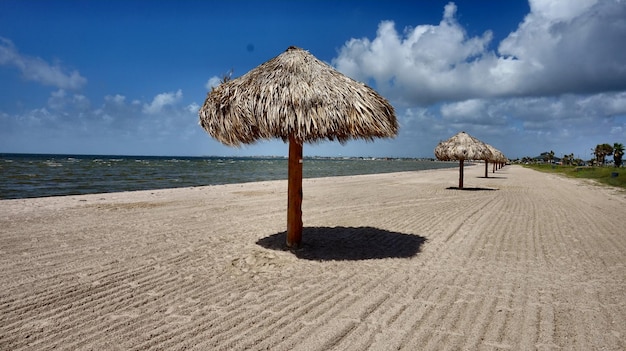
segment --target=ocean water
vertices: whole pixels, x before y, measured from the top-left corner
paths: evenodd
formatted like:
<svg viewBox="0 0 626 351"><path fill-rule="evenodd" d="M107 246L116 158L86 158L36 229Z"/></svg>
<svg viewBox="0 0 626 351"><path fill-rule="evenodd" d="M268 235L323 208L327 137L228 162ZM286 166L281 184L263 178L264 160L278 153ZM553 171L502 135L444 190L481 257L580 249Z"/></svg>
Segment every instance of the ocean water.
<svg viewBox="0 0 626 351"><path fill-rule="evenodd" d="M172 157L140 156L63 155L20 154L0 154L0 199L11 199L113 192L239 183L269 180L287 179L287 159L268 157ZM305 158L303 165L303 177L308 178L424 170L429 169L455 167L456 163L440 162L412 159Z"/></svg>

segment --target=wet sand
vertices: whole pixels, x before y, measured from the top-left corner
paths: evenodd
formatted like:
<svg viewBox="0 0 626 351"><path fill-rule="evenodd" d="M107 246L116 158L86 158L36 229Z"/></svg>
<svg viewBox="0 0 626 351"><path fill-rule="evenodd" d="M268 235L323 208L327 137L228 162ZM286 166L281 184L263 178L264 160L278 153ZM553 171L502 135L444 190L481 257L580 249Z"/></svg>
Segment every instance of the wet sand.
<svg viewBox="0 0 626 351"><path fill-rule="evenodd" d="M304 180L303 247L294 252L284 250L287 194L286 180L189 188L0 201L0 350L395 350L625 350L626 346L626 192L617 189L509 165L485 178L483 165L465 169L465 190L458 190L458 169L450 169Z"/></svg>

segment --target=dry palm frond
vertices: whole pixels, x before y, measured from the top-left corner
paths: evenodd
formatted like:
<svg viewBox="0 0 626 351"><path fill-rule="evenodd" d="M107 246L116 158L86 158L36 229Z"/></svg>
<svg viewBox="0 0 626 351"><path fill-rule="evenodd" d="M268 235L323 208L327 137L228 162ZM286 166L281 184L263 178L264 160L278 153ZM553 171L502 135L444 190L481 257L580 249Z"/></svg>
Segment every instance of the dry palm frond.
<svg viewBox="0 0 626 351"><path fill-rule="evenodd" d="M369 87L342 74L304 50L294 47L290 47L280 55L262 64L240 77L223 82L209 93L199 113L201 126L212 136L224 144L235 146L252 143L260 139L280 138L287 141L292 134L298 142L315 142L325 139L343 142L357 138L371 140L376 137L393 137L397 134L398 126L393 108L388 101Z"/></svg>
<svg viewBox="0 0 626 351"><path fill-rule="evenodd" d="M503 153L491 145L490 144L486 144L487 148L488 147L492 154L492 157L487 161L494 162L505 162L506 160L506 158Z"/></svg>

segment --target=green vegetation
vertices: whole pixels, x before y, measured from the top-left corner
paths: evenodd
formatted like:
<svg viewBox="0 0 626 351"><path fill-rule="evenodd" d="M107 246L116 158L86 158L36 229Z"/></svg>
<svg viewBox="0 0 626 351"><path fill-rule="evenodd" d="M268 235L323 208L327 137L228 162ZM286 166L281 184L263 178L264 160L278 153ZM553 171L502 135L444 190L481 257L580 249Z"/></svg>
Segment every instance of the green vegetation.
<svg viewBox="0 0 626 351"><path fill-rule="evenodd" d="M613 150L614 154L614 163L616 167L621 167L622 163L622 158L624 154L625 150L624 145L620 143L614 143Z"/></svg>
<svg viewBox="0 0 626 351"><path fill-rule="evenodd" d="M512 161L515 163L521 164L525 167L545 172L562 174L569 177L594 180L601 184L608 185L621 188L626 190L626 168L622 168L625 151L624 144L616 142L612 145L606 143L597 145L592 150L593 159L586 161L579 158L575 158L573 153L564 155L560 158L556 157L554 151L546 152L541 153L539 157L526 157ZM607 156L613 156L612 164L610 167L606 161Z"/></svg>
<svg viewBox="0 0 626 351"><path fill-rule="evenodd" d="M523 166L536 170L545 172L562 174L570 177L577 178L592 179L600 183L621 188L626 189L626 169L611 167L593 167L585 166L581 167L561 165L541 164L529 164ZM614 172L619 175L614 176Z"/></svg>

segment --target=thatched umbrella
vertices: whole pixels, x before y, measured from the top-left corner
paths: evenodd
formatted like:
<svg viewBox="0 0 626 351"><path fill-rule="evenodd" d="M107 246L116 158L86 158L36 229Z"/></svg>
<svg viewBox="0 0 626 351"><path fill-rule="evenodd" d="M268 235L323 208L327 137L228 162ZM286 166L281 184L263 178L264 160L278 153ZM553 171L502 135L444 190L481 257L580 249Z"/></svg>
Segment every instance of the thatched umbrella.
<svg viewBox="0 0 626 351"><path fill-rule="evenodd" d="M503 162L505 158L503 153L491 145L489 144L485 144L489 149L492 154L492 157L488 159L485 159L485 176L487 179L488 175L488 165L490 161L493 163L493 172L495 172L496 166L496 164Z"/></svg>
<svg viewBox="0 0 626 351"><path fill-rule="evenodd" d="M506 157L501 151L496 149L495 151L495 155L493 163L493 168L492 173L495 173L495 170L498 169L502 168L507 161Z"/></svg>
<svg viewBox="0 0 626 351"><path fill-rule="evenodd" d="M437 159L446 161L457 160L460 162L459 190L463 188L464 160L485 160L492 157L491 151L489 149L486 144L464 132L460 132L449 139L441 142L435 148L434 152Z"/></svg>
<svg viewBox="0 0 626 351"><path fill-rule="evenodd" d="M398 126L394 110L388 101L369 87L342 74L304 50L291 46L283 53L253 69L241 77L224 82L209 93L199 113L201 126L212 136L224 144L234 146L253 143L260 139L280 138L289 144L288 188L287 247L297 248L301 241L302 225L301 212L302 190L302 146L304 142L316 142L326 139L343 143L351 139L372 140L377 137L394 137L397 133Z"/></svg>

